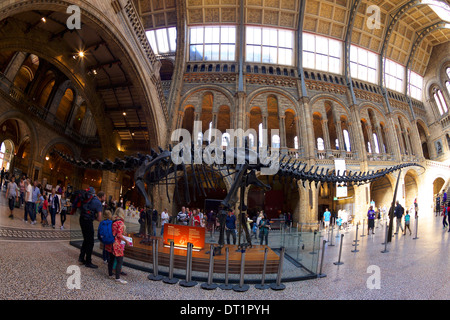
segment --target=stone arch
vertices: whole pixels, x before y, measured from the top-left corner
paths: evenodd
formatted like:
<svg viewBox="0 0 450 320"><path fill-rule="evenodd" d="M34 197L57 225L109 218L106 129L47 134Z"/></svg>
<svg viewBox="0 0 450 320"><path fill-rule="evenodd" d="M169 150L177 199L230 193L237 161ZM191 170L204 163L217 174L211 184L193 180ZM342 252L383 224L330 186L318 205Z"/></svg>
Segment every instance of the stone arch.
<svg viewBox="0 0 450 320"><path fill-rule="evenodd" d="M291 108L289 109L295 108L294 109L298 115L299 109L297 99L290 93L282 89L278 88L260 88L250 92L246 100L247 101L245 109L248 113L252 107L256 105L261 105L261 101L266 101L268 95L272 95L276 97L278 101L278 111L279 111L278 115L281 116L283 115L286 109Z"/></svg>
<svg viewBox="0 0 450 320"><path fill-rule="evenodd" d="M144 115L148 124L149 134L155 138L151 139L153 146L166 144L167 129L167 119L168 115L158 93L158 85L160 81L158 77L149 76L148 70L154 71L158 70L160 64L156 59L149 46L145 47L137 53L135 44L127 36L128 29L124 32L119 26L118 19L123 19L122 14L126 17L127 13L123 9L115 15L106 16L102 10L85 1L78 0L74 3L80 8L83 24L91 26L97 30L101 30L101 35L105 42L110 43L119 48L118 52L123 67L127 69L130 79L142 92L140 99L141 104L145 111ZM75 86L83 97L92 113L97 125L104 157L116 156L117 148L114 140L119 138L117 134L113 132L113 125L104 121L105 117L103 104L92 82L75 63L72 58L61 55L61 51L71 52L64 43L63 49L54 47L61 45L61 41L43 42L37 37L33 37L34 29L21 39L1 39L0 50L8 50L25 51L42 57L54 65L73 82ZM56 2L48 0L38 1L21 1L20 5L13 3L2 8L0 15L0 21L10 16L33 10L50 10L66 14L67 7L74 4L63 0ZM144 64L147 68L142 68Z"/></svg>
<svg viewBox="0 0 450 320"><path fill-rule="evenodd" d="M68 142L65 138L59 137L53 139L49 142L41 149L39 153L39 157L36 160L43 162L46 156L52 151L52 147L56 145L62 145L69 150L70 150L75 158L80 158L81 154L81 150L74 148L72 144Z"/></svg>
<svg viewBox="0 0 450 320"><path fill-rule="evenodd" d="M206 85L204 86L196 87L189 90L181 97L180 102L181 109L183 109L186 105L191 104L195 105L199 102L198 98L204 90L206 92L211 92L216 99L216 93L224 97L227 101L227 106L228 104L232 113L235 109L234 98L232 93L226 88L222 87L218 85ZM214 108L219 108L219 105L224 105L224 103L214 104L213 112L219 111Z"/></svg>
<svg viewBox="0 0 450 320"><path fill-rule="evenodd" d="M25 124L25 125L29 131L30 146L31 148L30 157L28 163L29 171L33 166L34 160L38 158L38 151L40 146L39 142L38 135L36 128L34 124L29 117L18 111L14 110L10 110L0 115L0 124L9 119L18 120Z"/></svg>
<svg viewBox="0 0 450 320"><path fill-rule="evenodd" d="M409 208L411 204L413 204L415 199L418 198L419 194L419 185L418 174L416 170L414 169L410 169L404 173L404 194L403 194L405 201L405 208Z"/></svg>

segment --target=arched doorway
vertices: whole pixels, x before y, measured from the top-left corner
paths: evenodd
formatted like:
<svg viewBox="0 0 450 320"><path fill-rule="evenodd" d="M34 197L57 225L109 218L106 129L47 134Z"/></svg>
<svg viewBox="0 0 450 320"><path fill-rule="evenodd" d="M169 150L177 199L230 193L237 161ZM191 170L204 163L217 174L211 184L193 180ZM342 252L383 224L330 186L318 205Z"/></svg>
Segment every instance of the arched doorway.
<svg viewBox="0 0 450 320"><path fill-rule="evenodd" d="M13 162L14 158L15 147L13 141L12 141L8 139L2 142L0 148L0 168L4 169L5 171L9 171L11 168L11 163Z"/></svg>
<svg viewBox="0 0 450 320"><path fill-rule="evenodd" d="M405 208L409 208L414 202L414 201L418 196L418 184L417 184L415 175L411 170L406 173L404 180L404 188L405 204Z"/></svg>
<svg viewBox="0 0 450 320"><path fill-rule="evenodd" d="M58 186L62 188L71 185L74 177L74 166L68 162L64 160L56 154L50 151L55 149L64 154L74 157L74 154L72 150L64 144L58 143L49 148L48 153L44 157L44 163L42 168L42 172L41 179L42 186L46 191L51 192L51 188ZM57 193L59 190L57 187Z"/></svg>
<svg viewBox="0 0 450 320"><path fill-rule="evenodd" d="M433 195L434 195L438 194L444 185L445 184L445 180L444 179L439 177L433 181Z"/></svg>
<svg viewBox="0 0 450 320"><path fill-rule="evenodd" d="M385 176L371 183L370 188L371 201L374 201L377 208L387 206L385 207L389 208L393 199L393 190L392 185L389 179Z"/></svg>

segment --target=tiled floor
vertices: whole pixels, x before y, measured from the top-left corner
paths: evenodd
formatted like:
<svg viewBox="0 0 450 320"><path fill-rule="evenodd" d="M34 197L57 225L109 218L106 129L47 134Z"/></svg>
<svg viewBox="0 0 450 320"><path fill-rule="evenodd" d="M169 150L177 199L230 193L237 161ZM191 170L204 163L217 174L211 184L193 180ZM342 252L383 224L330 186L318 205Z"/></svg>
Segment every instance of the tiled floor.
<svg viewBox="0 0 450 320"><path fill-rule="evenodd" d="M442 230L442 217L435 217L433 213L425 213L420 217L418 239L413 240L414 235L396 235L388 246L389 253L380 253L384 248L384 231L381 227L377 229L375 235L358 236L359 241L358 252L354 253L352 244L355 234L355 229L349 231L344 237L341 261L345 264L337 266L332 263L338 260L339 242L333 247L326 246L323 271L326 277L307 281L285 283L287 289L280 291L266 290L262 291L255 289L253 284L247 292L240 293L218 289L211 291L201 289L200 284L192 288L186 288L148 280L148 273L126 268L128 275L124 277L129 283L125 285L118 284L107 276L106 265L98 258L94 258L94 262L99 265L99 269L94 270L81 267L81 289L69 290L67 284L73 272L68 272L73 265L77 266L78 250L69 245L68 231L58 229L60 225L58 219L56 229L43 228L38 224L31 226L22 221L23 209L15 209L15 220L8 219L9 212L3 194L0 197L0 269L2 273L0 289L0 299L77 299L84 300L107 299L122 299L217 300L267 300L334 299L391 300L407 299L428 300L447 300L450 295L450 267L449 248L450 242L448 229Z"/></svg>

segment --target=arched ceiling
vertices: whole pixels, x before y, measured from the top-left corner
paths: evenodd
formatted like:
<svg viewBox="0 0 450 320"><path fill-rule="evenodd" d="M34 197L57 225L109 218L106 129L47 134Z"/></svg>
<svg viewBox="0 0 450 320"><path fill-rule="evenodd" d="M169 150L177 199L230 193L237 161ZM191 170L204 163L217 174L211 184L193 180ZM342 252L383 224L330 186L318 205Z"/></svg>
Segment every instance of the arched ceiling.
<svg viewBox="0 0 450 320"><path fill-rule="evenodd" d="M433 11L429 5L422 4L418 1L404 0L356 0L350 1L342 0L186 0L186 25L213 24L240 24L240 2L244 3L244 24L261 25L272 27L279 27L297 30L300 12L304 1L303 23L302 30L344 41L350 24L350 12L354 3L359 4L357 10L351 30L351 43L377 53L381 55L384 41L388 39L387 45L384 53L387 58L406 66L410 57L418 32L441 21L440 17ZM152 29L176 25L176 0L163 1L159 0L134 0L139 11L146 29ZM424 76L433 47L450 40L450 29L437 28L427 33L417 46L410 64L412 70ZM371 28L367 21L373 12L367 10L372 4L380 8L380 28ZM391 32L387 32L387 28L390 24L392 17L404 6L408 7L394 24Z"/></svg>
<svg viewBox="0 0 450 320"><path fill-rule="evenodd" d="M43 42L49 42L49 47L61 42L60 53L51 57L64 64L67 59L76 64L77 70L69 70L72 72L81 72L79 79L86 79L90 83L82 82L77 85L85 86L84 89L96 95L95 105L90 105L100 132L101 127L105 127L105 123L109 123L105 140L113 141L113 134L118 136L122 146L137 146L144 150L149 150L153 143L157 144L155 123L151 116L150 103L146 99L143 86L138 76L132 59L111 32L103 30L93 22L82 16L82 29L69 29L66 24L69 14L60 11L40 10L35 9L15 14L1 21L3 31L22 33L24 37L35 37L36 43ZM1 41L6 40L8 33L1 33ZM77 55L82 50L86 55L82 58ZM15 50L28 52L26 47L22 51L19 47ZM73 66L67 66L68 70ZM48 60L49 57L42 57Z"/></svg>

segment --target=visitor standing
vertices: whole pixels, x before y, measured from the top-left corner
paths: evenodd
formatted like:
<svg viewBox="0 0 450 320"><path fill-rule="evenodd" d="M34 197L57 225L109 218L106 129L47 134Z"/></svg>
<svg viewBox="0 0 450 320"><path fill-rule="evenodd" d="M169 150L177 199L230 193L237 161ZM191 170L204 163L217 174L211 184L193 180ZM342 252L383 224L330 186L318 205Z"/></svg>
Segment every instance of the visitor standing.
<svg viewBox="0 0 450 320"><path fill-rule="evenodd" d="M102 202L106 200L106 196L104 192L100 191L97 196L95 193L95 189L91 187L89 189L89 195L88 199L82 199L80 219L80 225L83 236L83 242L80 251L79 259L78 261L83 264L89 268L98 268L98 266L92 263L92 253L94 245L94 230L93 221L96 220L101 221L102 217L102 213L103 209Z"/></svg>
<svg viewBox="0 0 450 320"><path fill-rule="evenodd" d="M445 206L443 208L443 214L442 212L443 218L443 229L444 229L448 227L447 217L448 215L448 211L449 207Z"/></svg>
<svg viewBox="0 0 450 320"><path fill-rule="evenodd" d="M418 205L417 198L416 197L414 201L414 205L415 219L419 218L418 217L419 208Z"/></svg>
<svg viewBox="0 0 450 320"><path fill-rule="evenodd" d="M0 174L0 189L2 189L3 183L3 181L5 177L5 171L4 167L3 167Z"/></svg>
<svg viewBox="0 0 450 320"><path fill-rule="evenodd" d="M64 228L64 223L65 223L68 210L69 205L70 207L70 203L69 199L66 198L66 195L64 191L61 196L60 202L61 204L60 218L61 222L61 230L65 229Z"/></svg>
<svg viewBox="0 0 450 320"><path fill-rule="evenodd" d="M183 206L177 216L177 218L178 222L182 225L188 225L188 218L189 220L186 210L187 209Z"/></svg>
<svg viewBox="0 0 450 320"><path fill-rule="evenodd" d="M371 230L372 230L372 234L374 234L374 230L376 214L371 205L367 214L368 218L368 235L370 231Z"/></svg>
<svg viewBox="0 0 450 320"><path fill-rule="evenodd" d="M16 177L12 176L11 180L8 184L6 193L6 197L8 201L10 212L9 218L13 219L13 211L15 207L15 202L18 201L18 194L19 190L17 185L15 182L15 178Z"/></svg>
<svg viewBox="0 0 450 320"><path fill-rule="evenodd" d="M403 233L404 231L402 225L402 219L404 212L404 208L400 205L398 199L396 202L396 206L394 210L394 214L396 218L397 222L396 226L396 230L395 234L398 234L398 231L400 227Z"/></svg>
<svg viewBox="0 0 450 320"><path fill-rule="evenodd" d="M43 198L41 213L41 222L42 226L47 226L49 225L47 220L48 212L48 204L47 195L44 195Z"/></svg>
<svg viewBox="0 0 450 320"><path fill-rule="evenodd" d="M152 224L152 228L153 236L156 236L156 231L158 219L158 213L156 209L153 209L152 214L151 220Z"/></svg>
<svg viewBox="0 0 450 320"><path fill-rule="evenodd" d="M50 194L48 198L49 206L49 211L51 219L51 224L53 229L55 229L56 221L56 214L60 212L61 208L61 204L59 196L56 193L56 188L52 188L52 193Z"/></svg>
<svg viewBox="0 0 450 320"><path fill-rule="evenodd" d="M25 178L23 175L20 182L19 181L20 197L20 207L22 207L24 205L25 201Z"/></svg>
<svg viewBox="0 0 450 320"><path fill-rule="evenodd" d="M34 220L33 217L33 205L32 198L33 188L29 178L27 178L26 183L25 207L24 214L24 222L27 223L28 217L29 215L31 222L32 225Z"/></svg>
<svg viewBox="0 0 450 320"><path fill-rule="evenodd" d="M237 244L236 243L236 218L232 211L230 209L226 218L225 224L226 228L227 245L228 244L230 244L230 236L232 236L233 240L233 245Z"/></svg>
<svg viewBox="0 0 450 320"><path fill-rule="evenodd" d="M163 236L164 230L164 226L167 222L168 224L170 219L166 208L165 207L161 214L161 231L160 235Z"/></svg>
<svg viewBox="0 0 450 320"><path fill-rule="evenodd" d="M436 199L436 205L435 216L436 218L439 214L440 216L440 207L441 205L440 200L440 196L441 195L437 194Z"/></svg>
<svg viewBox="0 0 450 320"><path fill-rule="evenodd" d="M265 245L268 245L268 236L270 228L270 223L268 219L267 220L267 216L264 212L263 217L259 223L260 235L260 245L263 245L263 240L265 243Z"/></svg>
<svg viewBox="0 0 450 320"><path fill-rule="evenodd" d="M405 228L403 234L406 235L406 229L408 229L410 233L411 236L412 234L410 227L410 215L408 210L406 211L405 220L404 218L405 222Z"/></svg>
<svg viewBox="0 0 450 320"><path fill-rule="evenodd" d="M125 243L132 247L132 242L125 238L126 234L126 227L124 223L125 217L125 213L123 209L119 207L116 210L114 214L112 228L113 235L115 239L114 243L109 245L105 245L106 249L110 254L108 262L108 273L111 278L113 275L113 269L114 261L116 261L115 274L115 280L122 284L127 284L127 281L119 278L122 272L123 259L124 255Z"/></svg>
<svg viewBox="0 0 450 320"><path fill-rule="evenodd" d="M323 215L324 226L326 230L330 224L331 214L327 207Z"/></svg>
<svg viewBox="0 0 450 320"><path fill-rule="evenodd" d="M37 204L39 200L40 190L38 186L38 182L37 180L33 182L32 193L32 201L33 203L32 208L33 216L33 220L32 224L35 224L36 222L37 209L38 205Z"/></svg>

